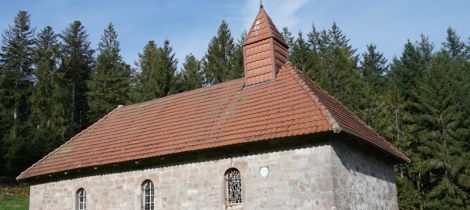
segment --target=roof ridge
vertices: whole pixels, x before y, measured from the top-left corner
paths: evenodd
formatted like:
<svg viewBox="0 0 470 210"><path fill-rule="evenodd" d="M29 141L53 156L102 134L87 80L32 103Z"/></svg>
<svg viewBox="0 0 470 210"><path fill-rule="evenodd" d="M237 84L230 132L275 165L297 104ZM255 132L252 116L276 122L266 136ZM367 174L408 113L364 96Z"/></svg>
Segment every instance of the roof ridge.
<svg viewBox="0 0 470 210"><path fill-rule="evenodd" d="M239 78L235 79L219 83L216 84L203 87L178 93L158 98L151 99L146 101L134 103L132 104L126 105L126 107L131 107L141 105L149 104L166 99L180 96L185 95L196 92L197 91L201 91L205 89L214 88L215 88L218 86L227 85L231 83L234 83L240 80L242 80L245 78ZM243 88L243 87L244 86L240 87Z"/></svg>
<svg viewBox="0 0 470 210"><path fill-rule="evenodd" d="M343 130L351 134L360 138L367 139L363 136L360 136L361 134L349 129L348 126L342 125L339 121L335 119L335 117L327 108L323 106L323 104L313 92L311 88L307 82L316 87L318 90L323 92L325 96L330 98L339 105L351 116L360 124L366 128L368 132L372 132L381 142L383 144L393 147L393 150L398 153L396 155L409 162L409 158L392 144L383 137L378 133L370 126L361 119L348 108L333 96L331 95L318 85L307 77L304 73L300 71L296 68L289 62L292 67L293 74L298 74L296 75L301 77L299 79L299 83L306 85L307 91L308 93L313 94L312 97L319 101L317 102L322 105L331 118L330 118L338 127L336 132L339 132ZM385 148L380 148L383 149Z"/></svg>
<svg viewBox="0 0 470 210"><path fill-rule="evenodd" d="M313 103L317 106L318 106L321 111L322 114L328 122L331 127L331 130L333 130L333 132L338 133L342 130L340 126L337 122L333 115L330 112L323 104L320 100L313 92L302 77L303 73L296 68L290 61L289 61L284 64L284 66L288 65L291 73L297 82L302 88L310 97Z"/></svg>
<svg viewBox="0 0 470 210"><path fill-rule="evenodd" d="M355 118L357 120L363 125L367 127L368 129L376 134L385 140L385 139L376 132L374 128L373 128L365 122L355 114L346 106L339 100L335 97L330 94L322 88L316 84L312 82L312 84L316 86L321 91L327 94L327 97L331 97L333 99L347 111L351 114L351 116ZM301 72L297 70L303 77L302 79L304 80L308 77L302 72ZM387 141L384 142L386 142L391 145L391 143Z"/></svg>
<svg viewBox="0 0 470 210"><path fill-rule="evenodd" d="M124 107L124 105L119 105L117 107L94 123L78 133L55 149L29 167L17 176L16 179L17 180L21 179L30 169L34 167L53 154L70 143L72 141L85 133L92 128L99 124L110 116L116 112L120 109Z"/></svg>

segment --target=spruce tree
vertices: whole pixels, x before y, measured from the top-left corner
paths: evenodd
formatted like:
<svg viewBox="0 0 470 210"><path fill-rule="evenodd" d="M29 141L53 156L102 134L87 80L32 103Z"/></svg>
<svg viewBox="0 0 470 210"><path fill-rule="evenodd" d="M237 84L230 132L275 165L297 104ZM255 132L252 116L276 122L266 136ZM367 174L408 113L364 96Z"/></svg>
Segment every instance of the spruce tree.
<svg viewBox="0 0 470 210"><path fill-rule="evenodd" d="M86 94L88 91L87 82L90 77L91 71L94 65L94 61L93 56L94 50L92 49L88 40L88 35L84 27L80 21L74 21L59 35L62 40L61 51L61 57L62 59L59 71L59 76L63 78L63 90L67 91L66 96L63 100L65 104L65 112L68 118L68 122L70 126L70 130L69 135L73 134L89 125L87 114L89 109L88 106Z"/></svg>
<svg viewBox="0 0 470 210"><path fill-rule="evenodd" d="M177 60L175 57L175 55L168 39L165 39L163 45L163 47L159 48L157 52L157 73L158 77L157 88L155 91L156 98L162 97L176 93L177 91L176 83L177 83L176 77L177 65Z"/></svg>
<svg viewBox="0 0 470 210"><path fill-rule="evenodd" d="M139 101L149 100L166 96L178 92L176 85L177 83L176 75L177 61L168 40L165 40L163 48L157 48L157 47L154 41L149 41L145 47L143 53L139 55L139 60L137 65L140 69L140 89L141 95Z"/></svg>
<svg viewBox="0 0 470 210"><path fill-rule="evenodd" d="M329 40L328 34L327 34L326 30L318 31L317 30L314 24L312 24L312 31L311 31L307 34L308 40L309 43L312 49L316 54L320 54L325 52L327 48Z"/></svg>
<svg viewBox="0 0 470 210"><path fill-rule="evenodd" d="M65 78L65 72L61 71L62 69L59 67L52 75L52 93L51 97L53 102L51 108L51 126L57 133L58 137L54 143L55 147L59 146L69 138L73 133L71 128L70 119L70 114L69 110L70 105L67 101L69 100L70 96L70 91L66 88L70 85L69 80Z"/></svg>
<svg viewBox="0 0 470 210"><path fill-rule="evenodd" d="M130 103L136 103L141 101L142 99L142 95L141 91L142 85L142 80L141 73L138 67L138 63L136 61L135 63L136 67L131 67L130 72L130 76L129 83L130 81L129 97Z"/></svg>
<svg viewBox="0 0 470 210"><path fill-rule="evenodd" d="M462 134L468 133L470 129L463 127L465 118L463 111L457 101L459 96L455 94L455 90L459 89L457 75L455 71L453 62L447 54L443 53L438 53L432 61L431 67L429 71L425 72L424 77L418 81L419 85L414 93L417 99L416 103L411 104L416 110L413 121L417 126L415 138L418 139L415 155L415 166L422 176L423 188L426 198L423 207L427 209L467 209L469 194L465 187L465 183L461 183L461 176L470 169L468 165L468 150L465 150L463 146L467 140L463 138Z"/></svg>
<svg viewBox="0 0 470 210"><path fill-rule="evenodd" d="M334 23L330 30L323 30L318 32L314 26L312 26L312 31L308 33L308 38L306 41L301 34L295 40L290 51L290 59L301 71L305 72L308 76L354 111L357 111L358 98L360 94L357 90L361 87L360 72L357 66L358 58L348 40L339 27Z"/></svg>
<svg viewBox="0 0 470 210"><path fill-rule="evenodd" d="M238 75L232 72L237 70L233 68L233 61L235 53L237 48L232 37L228 24L223 20L218 29L217 35L212 38L209 44L207 53L205 55L203 61L203 66L204 72L206 79L207 84L210 85L219 83L227 81L233 79L235 79L233 75Z"/></svg>
<svg viewBox="0 0 470 210"><path fill-rule="evenodd" d="M382 53L378 52L375 44L371 44L367 46L367 52L363 53L361 63L360 61L361 67L361 79L369 85L372 85L375 90L379 90L383 87L384 83L384 76L388 68L387 60L385 58Z"/></svg>
<svg viewBox="0 0 470 210"><path fill-rule="evenodd" d="M34 32L30 25L30 15L25 11L19 11L14 20L14 24L7 29L2 35L3 40L0 55L1 68L0 77L0 143L3 148L1 152L3 160L0 159L2 164L0 167L1 173L7 173L10 175L14 175L29 165L31 161L27 158L31 155L31 150L29 142L30 138L30 126L28 121L30 114L30 104L29 100L33 89L33 77L32 58L34 39L33 41Z"/></svg>
<svg viewBox="0 0 470 210"><path fill-rule="evenodd" d="M466 52L465 51L465 43L461 41L455 30L450 27L447 29L447 33L446 42L443 43L443 47L444 51L454 58L458 58L464 56Z"/></svg>
<svg viewBox="0 0 470 210"><path fill-rule="evenodd" d="M119 42L117 39L117 34L111 22L103 33L98 49L100 54L98 55L96 68L92 72L90 81L88 83L89 92L87 93L89 109L90 108L88 116L90 121L93 122L99 119L112 110L121 104L126 104L130 102L130 79L131 73L130 66L124 62L120 54Z"/></svg>
<svg viewBox="0 0 470 210"><path fill-rule="evenodd" d="M34 64L36 67L35 76L36 80L34 90L31 99L31 108L32 112L31 121L34 127L33 140L32 146L33 144L38 152L36 157L31 157L32 160L36 160L57 146L60 139L57 129L53 125L52 110L51 108L57 103L52 96L53 94L54 76L57 72L57 68L59 59L59 46L57 36L50 26L46 26L37 36L35 40L36 42L34 53Z"/></svg>
<svg viewBox="0 0 470 210"><path fill-rule="evenodd" d="M322 78L318 81L344 104L353 110L355 110L358 103L357 100L360 97L357 97L358 92L356 90L360 88L359 71L357 67L358 58L355 54L355 51L349 43L349 41L335 22L327 33L327 37L322 37L324 43L328 43L327 48L321 54L322 59L321 74Z"/></svg>
<svg viewBox="0 0 470 210"><path fill-rule="evenodd" d="M360 63L361 64L359 70L360 70L361 88L358 90L361 94L358 105L358 112L361 119L362 119L374 128L380 124L379 119L379 115L380 111L379 104L380 96L383 92L385 83L384 76L388 68L387 61L384 57L382 53L378 52L375 45L371 44L367 46L367 52L362 54L362 59Z"/></svg>
<svg viewBox="0 0 470 210"><path fill-rule="evenodd" d="M419 78L422 78L425 73L429 71L433 54L433 44L422 34L420 41L413 43L407 40L402 54L400 58L395 58L391 64L390 73L388 76L389 86L394 87L396 96L402 99L401 101L396 101L393 106L401 108L396 110L399 113L389 113L389 122L394 124L396 135L393 139L395 144L413 160L412 164L402 165L399 172L403 176L398 184L405 184L413 183L415 190L402 191L399 186L399 197L413 197L415 201L412 208L422 208L426 200L424 196L424 188L426 184L422 172L417 166L419 155L416 151L418 146L417 131L417 126L414 120L417 111L414 105L418 101L414 92L417 92ZM408 206L402 206L402 208L411 208Z"/></svg>
<svg viewBox="0 0 470 210"><path fill-rule="evenodd" d="M289 48L289 53L293 47L294 43L294 38L292 34L288 29L287 27L283 27L281 33L282 36L284 40L288 46Z"/></svg>
<svg viewBox="0 0 470 210"><path fill-rule="evenodd" d="M398 87L401 87L402 93L406 101L411 95L411 91L413 91L416 86L417 78L421 77L425 71L429 69L433 50L433 45L429 42L428 38L422 35L420 41L414 44L408 40L404 47L403 53L400 58L393 60L390 71L390 76L394 83L395 82Z"/></svg>
<svg viewBox="0 0 470 210"><path fill-rule="evenodd" d="M179 85L178 85L181 92L187 91L195 89L200 88L203 86L204 82L203 73L201 67L201 62L196 59L193 54L190 54L185 57L185 62L184 60L183 66L179 74Z"/></svg>
<svg viewBox="0 0 470 210"><path fill-rule="evenodd" d="M138 89L140 93L136 100L143 101L152 99L156 98L155 92L157 88L158 79L157 66L158 68L157 59L158 59L157 54L158 50L156 45L154 41L149 41L144 48L142 53L138 55L140 60L136 64L140 71Z"/></svg>
<svg viewBox="0 0 470 210"><path fill-rule="evenodd" d="M310 69L307 71L307 75L313 80L317 82L322 85L325 85L326 81L326 73L325 68L327 67L326 63L327 47L326 43L330 41L325 30L318 32L313 24L312 29L307 35L307 40L310 50L310 59L311 64L309 64Z"/></svg>
<svg viewBox="0 0 470 210"><path fill-rule="evenodd" d="M231 69L232 69L229 76L229 80L234 79L242 78L244 73L244 67L243 48L243 43L247 35L246 32L243 32L238 40L238 41L235 46L234 54L230 62Z"/></svg>
<svg viewBox="0 0 470 210"><path fill-rule="evenodd" d="M298 69L310 76L314 76L313 75L312 71L311 73L313 61L311 60L313 59L310 44L303 39L302 32L299 32L297 38L292 45L292 49L290 51L289 59Z"/></svg>

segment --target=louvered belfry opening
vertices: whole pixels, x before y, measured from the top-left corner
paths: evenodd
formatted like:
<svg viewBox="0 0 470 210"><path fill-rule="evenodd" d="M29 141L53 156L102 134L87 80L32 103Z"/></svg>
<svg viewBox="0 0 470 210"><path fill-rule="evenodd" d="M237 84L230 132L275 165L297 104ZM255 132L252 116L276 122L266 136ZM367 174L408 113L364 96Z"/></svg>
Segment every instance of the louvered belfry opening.
<svg viewBox="0 0 470 210"><path fill-rule="evenodd" d="M288 61L288 47L278 30L266 12L263 7L261 7L255 19L243 44L244 62L244 70L245 86L248 86L276 79L276 75L284 63Z"/></svg>

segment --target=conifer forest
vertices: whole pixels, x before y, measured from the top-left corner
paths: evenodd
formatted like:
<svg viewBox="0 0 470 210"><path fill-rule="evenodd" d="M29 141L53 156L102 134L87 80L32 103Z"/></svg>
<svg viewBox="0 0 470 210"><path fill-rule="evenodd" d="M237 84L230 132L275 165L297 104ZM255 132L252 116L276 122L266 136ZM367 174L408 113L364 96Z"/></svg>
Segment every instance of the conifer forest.
<svg viewBox="0 0 470 210"><path fill-rule="evenodd" d="M150 40L142 47L135 64L126 63L121 55L119 35L112 23L105 27L96 48L92 47L86 28L80 21L71 22L65 29L54 29L48 26L40 29L31 25L31 15L26 11L19 11L7 28L2 30L0 56L0 177L2 182L14 182L17 175L70 138L120 105L137 103L203 87L243 77L243 54L241 45L245 34L232 34L228 24L223 20L218 27L218 31L209 42L205 55L199 58L189 53L182 62L177 60L169 37L165 40ZM460 34L451 27L441 29L448 32L441 43L432 43L424 33L419 40L409 40L404 44L400 54L388 61L373 43L369 44L364 52L360 52L350 44L347 36L336 23L325 29L318 29L314 26L306 33L291 33L286 27L280 31L289 47L289 58L294 65L341 102L384 137L395 145L411 159L411 163L396 165L395 169L400 209L470 209L470 34Z"/></svg>

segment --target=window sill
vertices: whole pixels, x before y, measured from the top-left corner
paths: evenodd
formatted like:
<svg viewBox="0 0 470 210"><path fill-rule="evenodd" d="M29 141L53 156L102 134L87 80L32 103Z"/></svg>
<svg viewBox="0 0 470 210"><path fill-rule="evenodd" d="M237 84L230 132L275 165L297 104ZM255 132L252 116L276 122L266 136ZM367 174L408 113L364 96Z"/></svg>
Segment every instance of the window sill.
<svg viewBox="0 0 470 210"><path fill-rule="evenodd" d="M226 204L225 207L225 209L231 209L229 210L238 209L243 209L243 204L231 205Z"/></svg>

